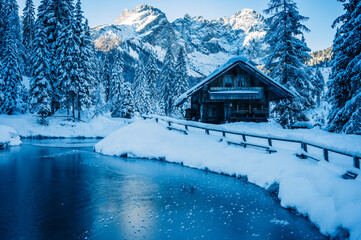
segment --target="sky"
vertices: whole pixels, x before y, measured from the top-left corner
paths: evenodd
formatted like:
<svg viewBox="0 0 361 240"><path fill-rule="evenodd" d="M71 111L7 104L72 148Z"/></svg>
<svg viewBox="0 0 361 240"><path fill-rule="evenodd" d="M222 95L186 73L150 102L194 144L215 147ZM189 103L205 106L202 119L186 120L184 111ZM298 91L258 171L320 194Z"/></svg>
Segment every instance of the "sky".
<svg viewBox="0 0 361 240"><path fill-rule="evenodd" d="M210 20L225 16L231 16L236 12L245 8L251 8L264 15L263 10L267 8L269 0L180 0L176 1L172 0L82 0L82 6L84 11L84 15L88 18L90 26L94 27L105 24L112 24L125 8L131 10L140 4L147 4L158 8L165 13L169 21L173 21L178 18L182 17L187 13L193 16L201 16ZM305 33L306 42L312 51L321 50L331 46L334 37L335 31L331 26L334 20L343 13L343 8L340 2L336 0L296 0L299 10L301 15L309 17L308 21L304 23L311 31L310 33ZM24 6L25 0L18 0L21 13ZM40 0L33 0L36 7L39 5Z"/></svg>

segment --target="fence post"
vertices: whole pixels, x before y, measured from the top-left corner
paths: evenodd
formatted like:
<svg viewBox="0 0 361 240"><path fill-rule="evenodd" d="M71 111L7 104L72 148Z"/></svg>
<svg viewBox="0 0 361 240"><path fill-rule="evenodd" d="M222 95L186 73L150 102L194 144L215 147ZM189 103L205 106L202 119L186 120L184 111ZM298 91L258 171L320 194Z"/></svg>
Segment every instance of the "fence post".
<svg viewBox="0 0 361 240"><path fill-rule="evenodd" d="M223 130L222 135L224 137L226 137L226 134Z"/></svg>
<svg viewBox="0 0 361 240"><path fill-rule="evenodd" d="M355 156L353 157L354 161L354 167L360 169L360 157Z"/></svg>
<svg viewBox="0 0 361 240"><path fill-rule="evenodd" d="M159 119L158 121L158 118L155 118L155 120L158 124Z"/></svg>
<svg viewBox="0 0 361 240"><path fill-rule="evenodd" d="M168 122L168 126L171 126L171 122L169 120Z"/></svg>
<svg viewBox="0 0 361 240"><path fill-rule="evenodd" d="M329 158L328 149L325 149L324 147L323 151L324 159L327 161L329 161Z"/></svg>
<svg viewBox="0 0 361 240"><path fill-rule="evenodd" d="M307 144L305 142L301 142L301 148L306 152L308 152L307 148Z"/></svg>
<svg viewBox="0 0 361 240"><path fill-rule="evenodd" d="M246 141L246 136L244 135L242 135L242 138L245 143Z"/></svg>
<svg viewBox="0 0 361 240"><path fill-rule="evenodd" d="M270 138L268 138L268 142L269 146L272 146L272 139Z"/></svg>
<svg viewBox="0 0 361 240"><path fill-rule="evenodd" d="M209 134L209 129L205 129L205 132L208 136Z"/></svg>
<svg viewBox="0 0 361 240"><path fill-rule="evenodd" d="M184 125L186 130L188 130L188 126L186 125Z"/></svg>

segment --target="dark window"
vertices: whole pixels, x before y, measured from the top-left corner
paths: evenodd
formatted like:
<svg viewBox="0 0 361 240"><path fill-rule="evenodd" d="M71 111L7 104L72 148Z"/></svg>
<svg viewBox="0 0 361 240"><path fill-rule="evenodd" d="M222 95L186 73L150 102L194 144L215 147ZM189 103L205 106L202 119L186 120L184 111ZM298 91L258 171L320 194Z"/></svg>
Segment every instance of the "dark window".
<svg viewBox="0 0 361 240"><path fill-rule="evenodd" d="M240 86L244 87L245 85L245 76L243 75L241 76L240 77Z"/></svg>
<svg viewBox="0 0 361 240"><path fill-rule="evenodd" d="M232 76L225 76L225 81L224 79L225 83L225 87L232 87Z"/></svg>

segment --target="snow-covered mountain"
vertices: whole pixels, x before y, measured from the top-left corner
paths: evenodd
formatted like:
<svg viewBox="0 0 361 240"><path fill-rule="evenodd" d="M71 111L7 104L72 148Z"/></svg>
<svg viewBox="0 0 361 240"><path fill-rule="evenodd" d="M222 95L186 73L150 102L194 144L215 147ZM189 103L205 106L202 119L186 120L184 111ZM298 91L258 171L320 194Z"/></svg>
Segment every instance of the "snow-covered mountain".
<svg viewBox="0 0 361 240"><path fill-rule="evenodd" d="M264 47L262 41L267 29L264 17L251 9L244 9L235 13L230 17L225 17L214 20L208 20L201 17L192 17L187 14L182 18L178 19L171 23L168 20L165 14L160 10L151 6L145 5L139 5L133 10L124 10L112 25L105 25L97 27L92 30L93 39L96 47L103 51L107 51L117 48L122 51L136 62L137 61L143 59L152 51L161 62L165 54L165 50L170 44L175 57L179 47L184 47L189 59L188 63L189 75L198 76L206 75L225 62L232 56L241 54L246 55L254 61L258 61L262 55L263 51L259 51Z"/></svg>

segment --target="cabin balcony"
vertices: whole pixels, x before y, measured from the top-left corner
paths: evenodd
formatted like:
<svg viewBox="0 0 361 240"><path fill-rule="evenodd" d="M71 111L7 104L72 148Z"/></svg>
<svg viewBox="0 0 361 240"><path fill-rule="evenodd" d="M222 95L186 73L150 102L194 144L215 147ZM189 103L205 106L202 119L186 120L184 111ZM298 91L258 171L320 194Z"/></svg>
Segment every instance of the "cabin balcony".
<svg viewBox="0 0 361 240"><path fill-rule="evenodd" d="M232 100L253 99L262 99L264 95L263 94L263 88L261 87L211 87L209 91L209 100Z"/></svg>

